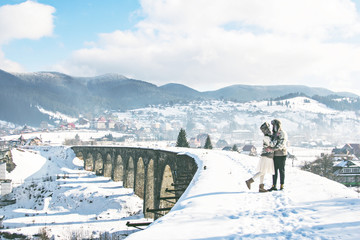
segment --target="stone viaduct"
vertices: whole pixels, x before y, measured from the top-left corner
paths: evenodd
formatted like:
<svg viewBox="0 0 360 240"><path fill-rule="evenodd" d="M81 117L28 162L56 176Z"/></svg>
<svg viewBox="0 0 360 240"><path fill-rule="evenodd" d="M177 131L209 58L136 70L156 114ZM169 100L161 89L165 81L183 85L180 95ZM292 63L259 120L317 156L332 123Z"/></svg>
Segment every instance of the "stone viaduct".
<svg viewBox="0 0 360 240"><path fill-rule="evenodd" d="M144 200L143 211L146 218L151 218L156 219L166 214L171 209L190 183L197 170L197 165L194 159L190 156L168 151L141 148L93 146L73 146L72 148L78 158L83 160L85 169L110 178L114 181L122 181L125 188L133 188L135 194Z"/></svg>

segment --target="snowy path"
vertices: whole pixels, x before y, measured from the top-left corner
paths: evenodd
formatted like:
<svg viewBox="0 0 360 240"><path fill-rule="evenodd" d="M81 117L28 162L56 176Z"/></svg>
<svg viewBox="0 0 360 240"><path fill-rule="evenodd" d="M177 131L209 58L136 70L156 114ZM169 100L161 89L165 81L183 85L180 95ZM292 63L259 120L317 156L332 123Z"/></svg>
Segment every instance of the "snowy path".
<svg viewBox="0 0 360 240"><path fill-rule="evenodd" d="M281 239L360 239L360 202L358 194L342 185L312 174L301 171L290 166L286 167L286 190L266 193L258 193L258 182L253 183L251 191L247 189L244 181L255 173L257 158L245 156L237 153L218 151L191 150L192 155L198 160L199 170L190 186L169 214L153 223L146 230L130 235L129 239ZM269 188L272 179L268 175L265 180Z"/></svg>

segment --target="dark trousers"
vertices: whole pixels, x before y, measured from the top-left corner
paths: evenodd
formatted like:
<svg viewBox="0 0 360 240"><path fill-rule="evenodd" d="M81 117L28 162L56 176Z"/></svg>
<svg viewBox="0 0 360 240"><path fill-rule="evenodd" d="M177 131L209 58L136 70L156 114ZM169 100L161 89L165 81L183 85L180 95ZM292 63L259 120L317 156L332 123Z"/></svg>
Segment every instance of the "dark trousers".
<svg viewBox="0 0 360 240"><path fill-rule="evenodd" d="M275 174L273 176L273 185L276 186L278 175L278 171L280 174L280 184L284 184L285 176L285 166L286 156L274 156L273 161L274 159L274 164Z"/></svg>

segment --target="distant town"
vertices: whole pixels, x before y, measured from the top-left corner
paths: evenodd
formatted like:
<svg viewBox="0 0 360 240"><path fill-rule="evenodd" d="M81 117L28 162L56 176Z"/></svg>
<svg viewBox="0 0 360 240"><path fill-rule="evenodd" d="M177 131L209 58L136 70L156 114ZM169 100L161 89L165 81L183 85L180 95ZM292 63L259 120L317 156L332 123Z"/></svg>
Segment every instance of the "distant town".
<svg viewBox="0 0 360 240"><path fill-rule="evenodd" d="M55 144L70 145L127 145L142 142L167 142L167 146L174 146L181 128L185 129L190 148L204 148L207 137L211 139L212 145L214 149L233 151L254 156L258 155L261 142L261 134L259 127L262 122L277 118L281 118L289 137L289 146L305 148L325 148L331 151L330 155L318 156L322 160L330 159L330 167L324 172L316 173L331 178L350 186L358 185L360 181L359 140L357 115L352 112L338 111L327 108L315 101L304 97L299 97L291 99L287 99L284 105L281 101L273 105L265 101L261 102L238 103L225 101L194 102L185 104L150 106L146 108L130 110L125 112L108 112L96 117L60 118L54 114L48 117L53 121L42 121L38 127L24 126L16 126L10 123L0 122L0 148L4 153L4 157L9 149L17 147L40 145L52 145L56 139L46 139L42 137L48 133L74 133L69 137ZM313 163L304 163L304 170L315 172L319 170L315 158ZM85 138L76 132L87 131L98 134L90 138ZM289 152L288 159L296 159L296 154Z"/></svg>

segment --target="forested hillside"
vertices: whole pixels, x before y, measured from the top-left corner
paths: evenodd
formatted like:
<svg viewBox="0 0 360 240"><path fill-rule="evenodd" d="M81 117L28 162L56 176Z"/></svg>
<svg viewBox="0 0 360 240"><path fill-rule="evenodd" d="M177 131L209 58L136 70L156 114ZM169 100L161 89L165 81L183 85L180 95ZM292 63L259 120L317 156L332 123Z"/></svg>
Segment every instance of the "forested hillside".
<svg viewBox="0 0 360 240"><path fill-rule="evenodd" d="M324 88L313 88L305 86L295 85L264 86L234 85L214 91L198 91L186 86L179 84L170 83L160 87L147 82L128 78L117 74L109 74L93 77L74 77L60 73L54 72L22 73L10 73L0 70L0 86L2 90L0 96L0 120L22 125L26 124L36 126L43 120L52 121L49 117L38 110L38 106L53 112L60 112L76 118L81 114L94 117L108 110L122 111L154 105L172 103L184 103L192 101L211 100L227 100L237 102L246 102L256 100L270 100L275 101L280 97L285 98L300 94L311 97L328 106L338 110L360 110L360 102L355 94L347 93L336 93Z"/></svg>

